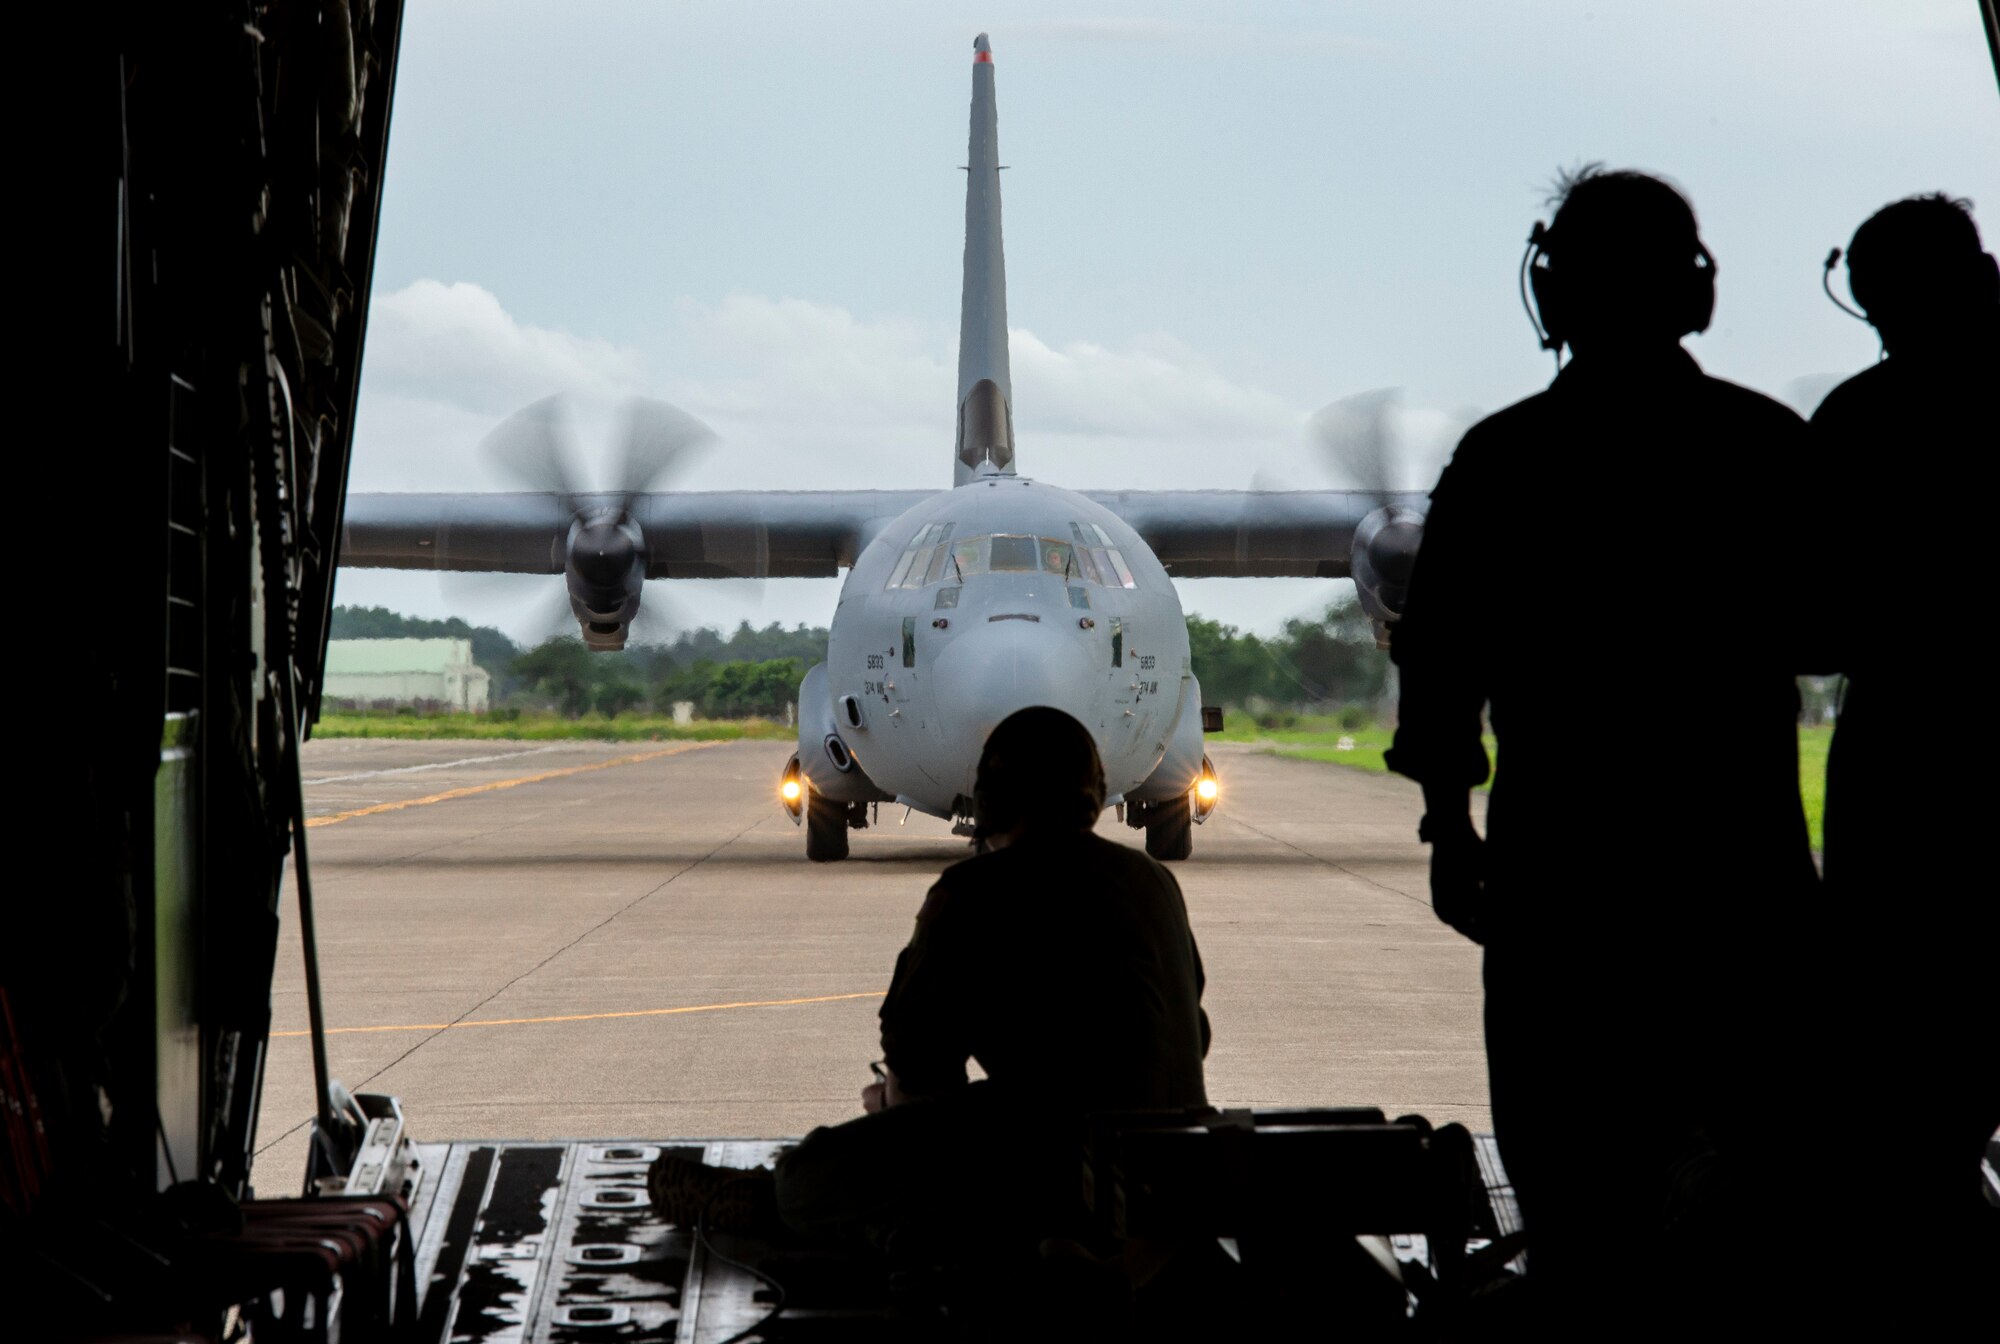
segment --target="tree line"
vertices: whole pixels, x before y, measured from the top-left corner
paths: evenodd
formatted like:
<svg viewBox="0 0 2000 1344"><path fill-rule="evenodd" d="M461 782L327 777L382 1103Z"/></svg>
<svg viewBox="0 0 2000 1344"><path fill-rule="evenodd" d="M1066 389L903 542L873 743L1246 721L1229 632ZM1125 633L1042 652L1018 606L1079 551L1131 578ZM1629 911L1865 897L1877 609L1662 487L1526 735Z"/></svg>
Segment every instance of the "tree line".
<svg viewBox="0 0 2000 1344"><path fill-rule="evenodd" d="M1195 614L1187 617L1192 665L1207 703L1254 710L1315 710L1376 706L1388 690L1390 665L1387 653L1377 647L1373 624L1351 594L1328 605L1317 618L1291 618L1273 636L1260 636Z"/></svg>
<svg viewBox="0 0 2000 1344"><path fill-rule="evenodd" d="M557 636L525 650L500 630L454 618L434 620L399 615L383 607L339 607L333 611L332 638L469 638L474 660L492 676L492 704L497 708L551 708L575 718L594 711L611 717L644 709L665 713L685 701L703 718L782 717L808 667L825 659L826 627L740 624L729 634L707 627L681 632L669 644L633 645L618 653L590 654L575 636ZM1195 614L1186 617L1193 665L1207 703L1265 712L1377 704L1387 687L1388 656L1376 648L1371 624L1351 597L1330 604L1317 619L1293 618L1276 635L1260 636Z"/></svg>
<svg viewBox="0 0 2000 1344"><path fill-rule="evenodd" d="M828 630L801 623L789 629L775 622L759 629L744 621L730 634L706 627L683 632L666 644L632 645L620 652L593 654L574 636L555 636L527 649L493 626L473 626L459 617L436 620L401 615L382 607L339 606L332 613L331 638L458 638L471 640L473 660L491 675L491 705L499 709L547 708L575 718L594 711L612 717L645 709L669 714L678 702L691 702L700 718L782 717L808 667L824 659Z"/></svg>

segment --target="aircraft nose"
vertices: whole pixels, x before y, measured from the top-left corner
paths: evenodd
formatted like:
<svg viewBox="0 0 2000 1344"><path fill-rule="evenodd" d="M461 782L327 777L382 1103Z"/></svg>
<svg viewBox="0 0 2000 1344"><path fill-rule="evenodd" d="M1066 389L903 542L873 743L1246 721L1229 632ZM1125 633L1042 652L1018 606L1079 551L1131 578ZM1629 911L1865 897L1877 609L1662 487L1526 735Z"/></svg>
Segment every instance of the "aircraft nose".
<svg viewBox="0 0 2000 1344"><path fill-rule="evenodd" d="M962 791L969 795L978 757L991 730L1014 711L1033 706L1051 706L1073 715L1096 735L1100 733L1095 706L1106 686L1106 669L1095 667L1085 642L1076 637L1076 631L1001 613L953 638L938 655L932 684L941 726L952 740L950 758L965 763Z"/></svg>

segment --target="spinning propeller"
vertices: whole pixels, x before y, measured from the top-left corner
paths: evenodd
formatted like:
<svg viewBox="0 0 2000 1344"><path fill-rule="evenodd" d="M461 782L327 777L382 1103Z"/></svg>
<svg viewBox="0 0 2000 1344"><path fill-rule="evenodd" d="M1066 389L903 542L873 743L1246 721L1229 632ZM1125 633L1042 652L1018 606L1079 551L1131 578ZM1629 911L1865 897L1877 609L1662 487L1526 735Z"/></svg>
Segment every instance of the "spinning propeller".
<svg viewBox="0 0 2000 1344"><path fill-rule="evenodd" d="M550 497L567 524L563 545L566 605L589 649L603 651L621 649L641 611L645 580L655 549L640 516L644 497L680 479L715 435L702 421L664 402L636 398L628 402L610 490L585 491L561 396L551 396L531 404L502 422L480 443L480 453L494 468L529 491ZM562 628L559 610L551 610L537 628ZM439 555L440 568L452 568L449 555Z"/></svg>
<svg viewBox="0 0 2000 1344"><path fill-rule="evenodd" d="M1386 638L1386 627L1401 616L1422 532L1424 509L1423 491L1435 476L1428 453L1412 448L1400 428L1399 393L1394 389L1379 389L1334 401L1316 412L1307 423L1313 454L1336 487L1360 496L1367 510L1354 530L1350 545L1350 570L1360 603L1376 626L1378 638ZM1260 471L1253 476L1249 505L1266 526L1285 515L1288 486ZM1471 414L1451 416L1443 427L1454 441ZM1239 529L1239 548L1247 548L1251 527L1248 519Z"/></svg>
<svg viewBox="0 0 2000 1344"><path fill-rule="evenodd" d="M1316 452L1330 472L1353 482L1370 501L1372 508L1356 529L1351 550L1351 571L1362 607L1379 626L1395 621L1401 614L1422 533L1423 511L1410 505L1408 493L1394 489L1413 475L1414 457L1394 427L1399 395L1394 389L1381 389L1334 401L1314 414L1309 424Z"/></svg>

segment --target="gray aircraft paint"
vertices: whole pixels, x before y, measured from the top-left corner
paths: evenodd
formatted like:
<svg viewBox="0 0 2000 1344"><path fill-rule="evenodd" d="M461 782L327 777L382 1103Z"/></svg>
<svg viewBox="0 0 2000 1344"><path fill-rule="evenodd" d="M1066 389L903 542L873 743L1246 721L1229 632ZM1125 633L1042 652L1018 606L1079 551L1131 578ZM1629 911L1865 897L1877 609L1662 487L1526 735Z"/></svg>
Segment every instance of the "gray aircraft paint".
<svg viewBox="0 0 2000 1344"><path fill-rule="evenodd" d="M1045 703L1067 711L1091 728L1104 758L1108 791L1116 797L1171 797L1189 788L1199 767L1199 695L1189 662L1185 621L1173 584L1138 534L1114 513L1081 494L1027 479L995 475L926 500L884 530L850 569L831 631L823 697L801 713L800 763L818 791L853 802L888 797L943 818L971 793L972 775L986 737L1007 713ZM1000 535L1066 540L1074 524L1103 526L1132 570L1133 588L1041 571L944 575L922 587L888 586L912 540L927 527L949 525L953 542ZM1148 789L1186 720L1196 728L1194 760ZM824 745L827 732L838 733L865 778L838 768ZM833 712L851 695L861 710L859 726ZM911 622L915 645L910 663L903 659L904 622ZM1072 606L1072 588L1082 591L1088 607Z"/></svg>
<svg viewBox="0 0 2000 1344"><path fill-rule="evenodd" d="M869 541L912 507L938 496L928 490L857 490L853 491L724 491L645 494L633 500L633 510L649 541L647 579L830 577L853 565ZM1126 491L1079 492L1126 521L1173 577L1350 577L1354 535L1379 501L1347 491ZM520 493L352 494L344 518L341 564L346 567L562 574L569 521L552 496ZM1389 497L1401 509L1422 511L1426 497L1413 491ZM580 502L609 504L613 497L592 495Z"/></svg>
<svg viewBox="0 0 2000 1344"><path fill-rule="evenodd" d="M953 484L964 485L986 471L1014 472L1009 352L994 68L988 36L982 32L975 40L968 153L958 383L958 434Z"/></svg>

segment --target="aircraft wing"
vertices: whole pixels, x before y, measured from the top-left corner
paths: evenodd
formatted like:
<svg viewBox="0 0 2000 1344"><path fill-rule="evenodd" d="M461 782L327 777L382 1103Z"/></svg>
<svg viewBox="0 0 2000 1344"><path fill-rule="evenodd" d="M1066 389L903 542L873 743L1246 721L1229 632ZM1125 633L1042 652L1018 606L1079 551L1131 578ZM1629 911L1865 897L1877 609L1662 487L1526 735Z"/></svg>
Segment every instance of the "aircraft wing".
<svg viewBox="0 0 2000 1344"><path fill-rule="evenodd" d="M934 491L681 491L637 496L632 509L649 542L647 578L828 577L849 566L878 529ZM1349 577L1356 531L1384 502L1421 514L1427 501L1418 491L1384 497L1361 491L1213 491L1082 492L1126 519L1175 577ZM361 568L433 569L562 574L570 519L557 497L537 493L351 494L347 503L341 564Z"/></svg>
<svg viewBox="0 0 2000 1344"><path fill-rule="evenodd" d="M647 540L646 578L827 577L851 565L878 529L935 491L718 491L645 494L631 499L631 513ZM563 574L572 515L557 496L538 493L350 494L346 507L341 565L361 568L436 569L543 574ZM588 511L594 502L615 510L620 496L582 496L575 502Z"/></svg>
<svg viewBox="0 0 2000 1344"><path fill-rule="evenodd" d="M1428 504L1422 492L1397 492L1386 496L1363 491L1266 491L1260 490L1083 492L1118 515L1138 532L1173 577L1352 577L1356 535L1383 506L1421 516Z"/></svg>
<svg viewBox="0 0 2000 1344"><path fill-rule="evenodd" d="M731 491L565 496L546 493L355 494L347 499L340 564L348 567L568 574L572 607L594 647L622 647L626 628L639 607L637 568L631 557L643 547L645 579L831 577L851 566L880 529L935 491ZM1220 490L1085 492L1134 527L1172 577L1352 577L1363 606L1379 623L1399 614L1427 500L1418 492Z"/></svg>

